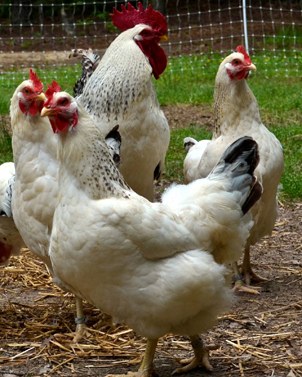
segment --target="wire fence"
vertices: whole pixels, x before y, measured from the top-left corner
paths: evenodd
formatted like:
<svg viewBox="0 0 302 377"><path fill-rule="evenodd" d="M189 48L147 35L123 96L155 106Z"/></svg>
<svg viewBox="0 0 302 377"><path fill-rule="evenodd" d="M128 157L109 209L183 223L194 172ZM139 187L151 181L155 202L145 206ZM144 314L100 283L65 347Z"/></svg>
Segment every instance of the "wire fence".
<svg viewBox="0 0 302 377"><path fill-rule="evenodd" d="M260 0L206 0L172 0L161 1L157 0L152 3L167 15L169 39L163 46L169 57L168 74L190 69L193 73L207 68L202 62L213 59L219 61L239 44L248 44L250 53L262 57L264 73L268 67L278 76L302 77L302 2L295 0L290 1ZM71 48L93 48L101 55L118 33L110 21L110 13L114 7L120 8L121 1L90 1L39 3L34 0L26 0L21 2L14 1L0 5L0 84L4 85L11 80L19 82L22 75L27 76L28 67L44 70L66 69L66 76L72 66L77 67L79 62L68 58ZM133 6L137 4L136 0L132 2ZM243 21L246 14L246 23ZM197 60L201 63L196 65Z"/></svg>

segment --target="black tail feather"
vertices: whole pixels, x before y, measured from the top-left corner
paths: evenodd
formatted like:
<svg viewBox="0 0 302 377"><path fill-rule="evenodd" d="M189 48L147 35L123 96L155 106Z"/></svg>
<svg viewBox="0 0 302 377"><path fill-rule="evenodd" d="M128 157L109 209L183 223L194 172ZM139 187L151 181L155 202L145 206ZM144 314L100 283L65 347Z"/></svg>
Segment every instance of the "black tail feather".
<svg viewBox="0 0 302 377"><path fill-rule="evenodd" d="M236 189L241 190L249 189L246 200L244 202L241 207L244 214L252 207L261 196L262 192L262 185L257 180L254 174L254 172L259 162L259 155L258 146L255 140L250 137L245 136L238 139L234 142L226 149L215 168L209 173L215 175L224 173L228 174L235 184ZM244 176L251 176L247 180L243 179Z"/></svg>
<svg viewBox="0 0 302 377"><path fill-rule="evenodd" d="M241 207L242 209L243 214L246 214L249 210L260 198L262 194L263 190L262 186L256 179L256 181L251 190L248 197Z"/></svg>
<svg viewBox="0 0 302 377"><path fill-rule="evenodd" d="M255 140L250 137L245 136L238 139L229 146L224 153L221 158L223 160L227 163L232 163L240 157L242 157L250 167L247 173L252 174L257 166L259 162L259 155L258 146Z"/></svg>

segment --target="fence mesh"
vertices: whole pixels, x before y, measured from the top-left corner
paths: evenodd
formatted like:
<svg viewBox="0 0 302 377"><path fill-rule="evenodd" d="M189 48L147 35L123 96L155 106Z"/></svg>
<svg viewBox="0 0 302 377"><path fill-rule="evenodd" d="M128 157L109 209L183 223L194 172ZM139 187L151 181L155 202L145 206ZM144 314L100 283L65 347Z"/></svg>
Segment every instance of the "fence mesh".
<svg viewBox="0 0 302 377"><path fill-rule="evenodd" d="M66 69L66 79L72 67L77 68L79 62L68 58L71 48L92 48L102 54L118 33L110 19L110 13L114 7L120 8L121 1L90 1L39 3L33 0L26 0L21 2L14 1L0 5L0 82L3 86L9 80L19 81L27 76L28 67L44 70ZM219 60L232 50L239 44L244 44L243 9L242 0L187 0L161 1L153 1L153 5L166 14L169 28L169 40L163 46L170 58L169 62L168 75L183 70L199 71L205 69L207 59L215 59ZM275 75L298 77L302 76L302 1L246 0L247 28L250 54L261 57L265 74L265 65L274 65ZM137 4L136 0L132 2L133 6ZM196 60L201 63L196 65Z"/></svg>

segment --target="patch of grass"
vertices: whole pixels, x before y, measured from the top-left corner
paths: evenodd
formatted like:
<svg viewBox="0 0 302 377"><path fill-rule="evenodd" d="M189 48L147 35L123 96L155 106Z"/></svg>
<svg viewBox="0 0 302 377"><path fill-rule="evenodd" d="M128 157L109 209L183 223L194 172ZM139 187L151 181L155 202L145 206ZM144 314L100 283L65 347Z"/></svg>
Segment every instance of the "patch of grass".
<svg viewBox="0 0 302 377"><path fill-rule="evenodd" d="M203 55L193 56L185 56L177 58L170 58L167 70L165 72L159 80L155 81L155 85L160 103L164 105L182 103L196 104L205 103L210 103L213 97L214 83L217 68L221 59L220 55L217 54L208 56Z"/></svg>
<svg viewBox="0 0 302 377"><path fill-rule="evenodd" d="M7 131L1 128L1 124L0 127L0 164L1 164L8 161L13 161L12 149L11 144L11 138Z"/></svg>
<svg viewBox="0 0 302 377"><path fill-rule="evenodd" d="M279 127L275 127L271 129L280 141L283 146L285 159L285 166L283 175L281 180L282 186L281 195L284 199L289 200L301 200L302 196L302 128L302 124L300 125L290 125L286 128Z"/></svg>

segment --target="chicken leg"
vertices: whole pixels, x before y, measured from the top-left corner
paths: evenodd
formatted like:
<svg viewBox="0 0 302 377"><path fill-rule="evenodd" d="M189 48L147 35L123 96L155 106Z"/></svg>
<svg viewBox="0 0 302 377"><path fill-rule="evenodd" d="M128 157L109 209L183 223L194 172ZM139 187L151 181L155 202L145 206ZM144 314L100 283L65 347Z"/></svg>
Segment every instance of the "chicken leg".
<svg viewBox="0 0 302 377"><path fill-rule="evenodd" d="M252 269L250 262L250 247L248 246L246 246L244 256L242 267L242 274L244 278L245 283L248 285L253 281L257 283L267 281L267 279L266 279L255 274L255 273Z"/></svg>
<svg viewBox="0 0 302 377"><path fill-rule="evenodd" d="M72 341L76 343L79 342L84 336L87 328L85 322L85 317L83 311L83 303L82 299L76 296L75 295L76 312L76 316L75 320L76 324L76 328L75 335Z"/></svg>
<svg viewBox="0 0 302 377"><path fill-rule="evenodd" d="M245 283L245 280L239 270L238 263L236 262L235 261L232 265L234 273L234 277L235 281L233 289L236 292L243 292L253 294L259 294L260 287L252 286L249 285Z"/></svg>
<svg viewBox="0 0 302 377"><path fill-rule="evenodd" d="M236 291L254 294L259 294L261 289L261 287L253 286L250 285L251 281L259 282L267 280L260 277L255 274L252 269L250 262L250 250L249 246L246 246L245 249L243 262L242 267L242 271L240 274L239 268L237 262L233 263L233 268L235 279L234 291Z"/></svg>
<svg viewBox="0 0 302 377"><path fill-rule="evenodd" d="M214 369L210 363L209 358L209 350L217 349L217 346L212 345L210 346L204 346L202 339L197 335L193 335L195 336L190 336L190 338L194 354L193 358L181 360L181 364L186 364L185 366L175 369L172 374L176 374L185 373L190 371L200 366L204 367L207 371L211 371Z"/></svg>
<svg viewBox="0 0 302 377"><path fill-rule="evenodd" d="M106 376L107 377L154 377L157 375L154 370L153 367L153 362L157 344L158 343L158 339L147 339L147 344L143 360L138 371L136 372L129 372L126 374L119 374L115 375L111 374Z"/></svg>

